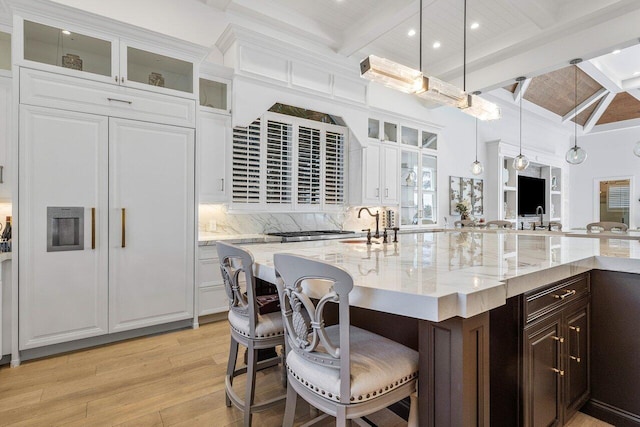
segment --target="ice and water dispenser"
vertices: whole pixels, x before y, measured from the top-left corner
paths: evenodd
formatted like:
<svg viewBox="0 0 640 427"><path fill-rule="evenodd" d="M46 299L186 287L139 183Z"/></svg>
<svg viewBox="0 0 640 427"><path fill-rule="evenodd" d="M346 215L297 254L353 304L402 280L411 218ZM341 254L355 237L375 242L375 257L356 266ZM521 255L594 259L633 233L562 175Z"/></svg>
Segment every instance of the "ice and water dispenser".
<svg viewBox="0 0 640 427"><path fill-rule="evenodd" d="M82 250L84 249L84 207L47 207L47 252Z"/></svg>

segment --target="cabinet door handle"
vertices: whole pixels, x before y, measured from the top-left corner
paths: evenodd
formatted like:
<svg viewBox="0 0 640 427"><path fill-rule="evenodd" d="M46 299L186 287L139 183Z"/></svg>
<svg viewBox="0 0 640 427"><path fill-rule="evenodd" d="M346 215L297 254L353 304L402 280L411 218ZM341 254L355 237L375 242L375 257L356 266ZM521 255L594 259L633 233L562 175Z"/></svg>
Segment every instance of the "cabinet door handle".
<svg viewBox="0 0 640 427"><path fill-rule="evenodd" d="M132 104L132 101L119 99L109 97L107 101L116 102L126 103L130 105Z"/></svg>
<svg viewBox="0 0 640 427"><path fill-rule="evenodd" d="M96 246L95 218L96 208L92 206L91 211L91 249L94 250Z"/></svg>
<svg viewBox="0 0 640 427"><path fill-rule="evenodd" d="M554 340L561 342L559 343L564 343L564 338L562 337L552 336L551 338Z"/></svg>
<svg viewBox="0 0 640 427"><path fill-rule="evenodd" d="M125 82L125 78L123 77L121 77L121 83L124 83Z"/></svg>
<svg viewBox="0 0 640 427"><path fill-rule="evenodd" d="M555 299L559 299L563 300L568 297L576 294L576 290L565 290L565 293L561 295L553 294L553 296Z"/></svg>
<svg viewBox="0 0 640 427"><path fill-rule="evenodd" d="M385 188L385 197L389 197L389 189L387 188Z"/></svg>
<svg viewBox="0 0 640 427"><path fill-rule="evenodd" d="M380 195L380 193L379 188L376 188L376 197L379 197Z"/></svg>
<svg viewBox="0 0 640 427"><path fill-rule="evenodd" d="M224 191L224 178L221 178L221 184L220 191Z"/></svg>
<svg viewBox="0 0 640 427"><path fill-rule="evenodd" d="M117 74L115 77L115 81L117 84L118 80L119 80Z"/></svg>
<svg viewBox="0 0 640 427"><path fill-rule="evenodd" d="M552 370L553 371L561 376L564 376L564 370L562 370L555 368L551 368Z"/></svg>
<svg viewBox="0 0 640 427"><path fill-rule="evenodd" d="M3 176L3 172L4 166L0 166L0 184L3 184L4 182Z"/></svg>
<svg viewBox="0 0 640 427"><path fill-rule="evenodd" d="M121 208L121 247L124 248L126 247L126 212L125 208Z"/></svg>
<svg viewBox="0 0 640 427"><path fill-rule="evenodd" d="M577 363L581 363L580 350L580 327L573 326L569 326L569 330L571 331L572 330L576 332L577 357L570 354L569 355L569 358ZM569 349L569 354L572 350L570 349Z"/></svg>

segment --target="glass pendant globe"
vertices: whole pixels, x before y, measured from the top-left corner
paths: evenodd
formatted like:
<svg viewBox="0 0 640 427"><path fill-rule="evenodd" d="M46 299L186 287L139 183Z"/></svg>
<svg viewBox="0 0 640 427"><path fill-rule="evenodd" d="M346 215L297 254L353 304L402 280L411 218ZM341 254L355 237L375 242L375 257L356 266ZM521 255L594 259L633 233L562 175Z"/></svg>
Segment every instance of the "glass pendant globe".
<svg viewBox="0 0 640 427"><path fill-rule="evenodd" d="M587 155L586 151L582 148L577 146L574 146L567 151L565 158L568 163L575 165L583 163L587 159Z"/></svg>
<svg viewBox="0 0 640 427"><path fill-rule="evenodd" d="M636 156L640 157L640 141L638 141L635 145L633 151Z"/></svg>
<svg viewBox="0 0 640 427"><path fill-rule="evenodd" d="M514 158L513 164L513 168L518 171L522 171L526 169L529 165L529 161L526 156L525 156L521 154Z"/></svg>
<svg viewBox="0 0 640 427"><path fill-rule="evenodd" d="M472 163L470 170L473 175L478 175L482 174L484 169L483 166L480 161L477 160Z"/></svg>

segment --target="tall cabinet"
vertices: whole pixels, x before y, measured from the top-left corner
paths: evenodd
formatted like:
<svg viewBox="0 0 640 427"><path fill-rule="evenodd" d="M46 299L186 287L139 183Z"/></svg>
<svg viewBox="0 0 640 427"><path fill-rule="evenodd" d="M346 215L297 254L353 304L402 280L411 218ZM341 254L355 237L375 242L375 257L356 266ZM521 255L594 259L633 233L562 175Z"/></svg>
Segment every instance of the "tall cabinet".
<svg viewBox="0 0 640 427"><path fill-rule="evenodd" d="M19 348L23 350L194 318L195 186L195 125L194 58L183 52L172 58L176 41L167 40L166 49L129 41L120 34L131 34L129 27L117 34L86 31L74 24L55 26L28 16L15 15L17 65L20 79L19 136L19 164L20 184L18 196L19 234ZM60 51L60 39L68 42Z"/></svg>

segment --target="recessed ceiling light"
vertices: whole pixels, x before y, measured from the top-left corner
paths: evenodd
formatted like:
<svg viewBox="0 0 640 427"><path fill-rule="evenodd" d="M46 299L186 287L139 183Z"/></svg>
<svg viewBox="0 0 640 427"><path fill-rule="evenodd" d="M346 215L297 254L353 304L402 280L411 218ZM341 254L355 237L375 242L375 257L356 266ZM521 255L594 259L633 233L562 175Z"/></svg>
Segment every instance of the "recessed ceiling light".
<svg viewBox="0 0 640 427"><path fill-rule="evenodd" d="M66 30L62 30L62 32L61 30L62 34L66 35L70 35L71 33L70 31Z"/></svg>
<svg viewBox="0 0 640 427"><path fill-rule="evenodd" d="M616 49L611 52L613 54L618 54L622 51L620 49Z"/></svg>
<svg viewBox="0 0 640 427"><path fill-rule="evenodd" d="M439 41L435 41L433 44L433 48L436 49L437 49L441 47L441 43Z"/></svg>
<svg viewBox="0 0 640 427"><path fill-rule="evenodd" d="M479 28L480 24L477 22L473 22L470 26L471 30Z"/></svg>
<svg viewBox="0 0 640 427"><path fill-rule="evenodd" d="M410 28L407 34L410 38L411 37L415 36L416 32L416 30L412 28L411 30Z"/></svg>

